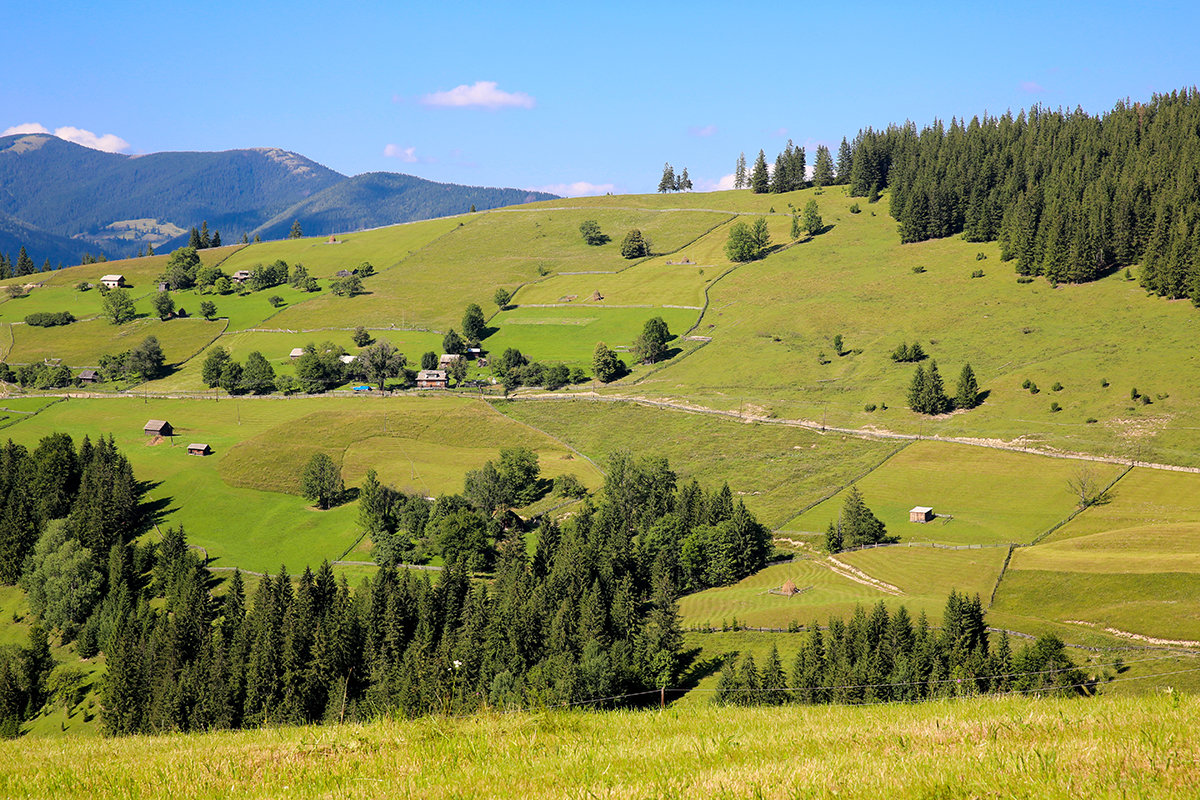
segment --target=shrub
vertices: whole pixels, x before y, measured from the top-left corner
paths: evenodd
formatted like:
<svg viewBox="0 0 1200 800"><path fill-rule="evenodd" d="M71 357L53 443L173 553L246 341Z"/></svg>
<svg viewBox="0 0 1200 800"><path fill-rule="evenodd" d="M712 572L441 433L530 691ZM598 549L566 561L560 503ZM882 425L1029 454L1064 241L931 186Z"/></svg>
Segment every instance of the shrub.
<svg viewBox="0 0 1200 800"><path fill-rule="evenodd" d="M1028 284L1033 282L1034 278L1030 276L1018 276L1016 280L1018 284Z"/></svg>
<svg viewBox="0 0 1200 800"><path fill-rule="evenodd" d="M277 295L273 295L268 298L269 304L273 307L278 308L284 305L285 301L281 296Z"/></svg>
<svg viewBox="0 0 1200 800"><path fill-rule="evenodd" d="M1099 421L1094 417L1089 417L1085 420L1085 424L1095 424Z"/></svg>
<svg viewBox="0 0 1200 800"><path fill-rule="evenodd" d="M1061 383L1056 381L1051 387L1052 391L1057 392L1062 391L1064 387Z"/></svg>
<svg viewBox="0 0 1200 800"><path fill-rule="evenodd" d="M85 292L91 289L92 285L86 281L81 281L75 285L75 289L81 292Z"/></svg>
<svg viewBox="0 0 1200 800"><path fill-rule="evenodd" d="M1036 394L1040 392L1040 390L1036 383L1031 383L1029 390L1031 394Z"/></svg>
<svg viewBox="0 0 1200 800"><path fill-rule="evenodd" d="M857 214L861 213L861 208L857 202L852 204L849 208L849 212L852 214Z"/></svg>
<svg viewBox="0 0 1200 800"><path fill-rule="evenodd" d="M911 271L915 274L921 274L927 272L926 266L914 266Z"/></svg>
<svg viewBox="0 0 1200 800"><path fill-rule="evenodd" d="M1052 413L1056 413L1062 410L1062 408L1058 402L1052 402L1050 405L1050 410Z"/></svg>
<svg viewBox="0 0 1200 800"><path fill-rule="evenodd" d="M977 253L976 257L976 261L981 261L987 259L987 255L981 251Z"/></svg>
<svg viewBox="0 0 1200 800"><path fill-rule="evenodd" d="M1110 382L1106 378L1102 378L1101 383L1102 384L1100 384L1102 388L1106 388L1110 386Z"/></svg>
<svg viewBox="0 0 1200 800"><path fill-rule="evenodd" d="M25 324L40 327L51 327L71 324L75 321L75 317L69 312L64 311L60 312L38 312L25 316Z"/></svg>
<svg viewBox="0 0 1200 800"><path fill-rule="evenodd" d="M972 272L970 276L972 278L981 278L985 276L984 270L978 269Z"/></svg>
<svg viewBox="0 0 1200 800"><path fill-rule="evenodd" d="M1022 388L1027 390L1031 388L1032 383L1029 379L1025 379L1022 384Z"/></svg>
<svg viewBox="0 0 1200 800"><path fill-rule="evenodd" d="M864 411L868 413L874 412L877 408L876 404L872 403L869 403L864 406Z"/></svg>
<svg viewBox="0 0 1200 800"><path fill-rule="evenodd" d="M1143 405L1149 405L1153 402L1147 393L1140 396L1140 400Z"/></svg>

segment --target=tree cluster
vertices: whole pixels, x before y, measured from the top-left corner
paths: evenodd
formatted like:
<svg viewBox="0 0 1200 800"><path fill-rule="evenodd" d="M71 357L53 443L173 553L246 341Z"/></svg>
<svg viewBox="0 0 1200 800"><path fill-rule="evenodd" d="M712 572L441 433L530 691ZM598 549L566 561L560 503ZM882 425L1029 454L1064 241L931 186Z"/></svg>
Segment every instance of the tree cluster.
<svg viewBox="0 0 1200 800"><path fill-rule="evenodd" d="M844 499L843 508L836 522L830 523L825 534L825 549L831 553L837 553L848 548L856 548L888 541L885 526L866 505L864 500L856 485L852 486Z"/></svg>
<svg viewBox="0 0 1200 800"><path fill-rule="evenodd" d="M658 192L662 193L676 191L691 191L693 187L686 167L677 175L672 166L668 163L665 164L658 188Z"/></svg>
<svg viewBox="0 0 1200 800"><path fill-rule="evenodd" d="M248 354L244 365L233 359L229 351L219 345L210 350L202 365L202 379L207 386L223 388L231 394L268 394L276 390L276 375L273 367L259 351L254 351Z"/></svg>
<svg viewBox="0 0 1200 800"><path fill-rule="evenodd" d="M650 241L643 234L639 229L630 229L622 241L621 246L621 255L627 259L633 259L649 257L652 254Z"/></svg>
<svg viewBox="0 0 1200 800"><path fill-rule="evenodd" d="M650 319L645 323L643 331L632 344L631 351L636 359L643 364L652 364L666 359L669 353L668 342L673 338L663 317L659 316Z"/></svg>
<svg viewBox="0 0 1200 800"><path fill-rule="evenodd" d="M901 363L914 363L923 361L927 356L919 342L915 341L910 345L902 341L891 354L891 358L894 362Z"/></svg>
<svg viewBox="0 0 1200 800"><path fill-rule="evenodd" d="M178 530L168 531L161 543L122 547L110 559L104 622L95 624L94 645L104 652L109 669L102 690L102 723L109 734L360 720L391 714L416 715L555 705L672 685L680 672L682 639L675 591L694 569L682 563L687 541L712 538L712 556L729 560L729 571L713 576L732 581L764 564L768 534L725 489L706 496L694 482L679 491L666 461L617 455L602 494L560 525L545 519L538 527L532 556L520 526L506 528L464 499L441 498L436 502L390 499L377 483L360 495L372 509L372 531L395 525L403 534L415 519L427 537L439 537L448 565L437 577L385 565L354 592L326 564L293 580L285 570L261 580L251 601L237 572L219 597L210 592L212 577ZM472 582L464 549L482 538L491 554L492 581ZM728 534L710 534L724 525ZM738 541L739 527L750 535Z"/></svg>
<svg viewBox="0 0 1200 800"><path fill-rule="evenodd" d="M757 216L752 226L742 222L737 222L731 226L725 249L726 255L731 261L742 263L760 259L766 255L770 246L771 240L765 216Z"/></svg>
<svg viewBox="0 0 1200 800"><path fill-rule="evenodd" d="M592 366L594 375L601 383L608 383L621 377L628 371L626 366L616 353L603 342L598 342L594 349Z"/></svg>
<svg viewBox="0 0 1200 800"><path fill-rule="evenodd" d="M908 405L913 411L930 415L944 414L953 409L968 410L978 405L980 392L978 383L970 364L965 364L960 374L954 399L946 395L943 382L938 369L936 360L932 360L927 371L919 362L908 391Z"/></svg>
<svg viewBox="0 0 1200 800"><path fill-rule="evenodd" d="M1085 677L1067 655L1062 641L1048 633L1014 653L1006 631L991 641L979 595L970 598L952 591L946 602L941 630L932 627L923 610L915 622L903 605L890 614L882 600L869 612L859 605L849 621L833 616L824 630L814 623L808 630L793 663L787 685L777 651L773 648L761 670L747 652L736 666L732 657L724 663L714 699L716 703L742 705L797 703L804 704L902 702L993 693L1073 694L1086 692Z"/></svg>
<svg viewBox="0 0 1200 800"><path fill-rule="evenodd" d="M516 348L506 348L502 354L491 361L492 370L500 379L506 391L511 391L521 386L540 386L549 390L556 390L570 384L580 383L587 380L586 372L579 368L571 369L562 364L549 365L531 360Z"/></svg>
<svg viewBox="0 0 1200 800"><path fill-rule="evenodd" d="M610 237L603 233L597 221L595 220L585 220L580 225L579 230L586 244L593 246L597 246L605 244L610 241Z"/></svg>
<svg viewBox="0 0 1200 800"><path fill-rule="evenodd" d="M154 335L146 337L136 348L117 354L108 354L100 356L98 373L101 379L106 381L125 380L133 380L148 381L160 376L164 368L165 357L160 344Z"/></svg>
<svg viewBox="0 0 1200 800"><path fill-rule="evenodd" d="M188 248L195 250L206 249L213 247L220 247L222 244L219 231L214 231L210 234L208 227L207 221L203 221L200 230L193 226L190 232Z"/></svg>
<svg viewBox="0 0 1200 800"><path fill-rule="evenodd" d="M50 327L66 325L70 324L76 321L74 315L68 311L60 312L37 312L27 315L24 320L27 325L42 327Z"/></svg>

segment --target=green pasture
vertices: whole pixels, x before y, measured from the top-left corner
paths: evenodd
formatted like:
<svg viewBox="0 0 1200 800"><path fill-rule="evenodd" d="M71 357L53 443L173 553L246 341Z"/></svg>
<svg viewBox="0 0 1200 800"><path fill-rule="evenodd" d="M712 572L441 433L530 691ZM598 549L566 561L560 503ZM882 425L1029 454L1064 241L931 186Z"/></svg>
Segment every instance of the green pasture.
<svg viewBox="0 0 1200 800"><path fill-rule="evenodd" d="M78 322L69 326L46 328L23 325L3 326L7 329L0 334L0 342L11 335L11 343L6 343L3 360L11 364L28 363L57 358L70 367L97 366L101 355L116 354L135 348L148 336L154 335L161 345L167 366L178 366L206 348L224 330L225 322L221 320L210 322L197 318L175 319L164 322L156 318L145 316L130 323L115 326L101 319Z"/></svg>
<svg viewBox="0 0 1200 800"><path fill-rule="evenodd" d="M205 548L216 566L235 566L257 571L275 571L284 563L292 573L326 559L335 560L358 540L357 505L351 502L328 511L313 510L296 492L303 465L316 449L327 449L339 461L348 457L344 477L348 488L357 485L368 467L377 468L383 481L407 487L415 470L433 494L460 491L465 472L498 455L499 447L524 444L538 450L548 477L571 471L591 488L600 484L596 469L549 438L498 414L482 403L454 398L362 398L177 400L122 398L62 401L5 429L7 436L31 448L49 432L66 431L78 441L111 433L148 489L145 499L158 516L159 527L184 525L191 543ZM175 436L152 447L142 430L147 419L168 419L175 427ZM377 461L372 448L359 443L393 435L412 448L405 458L397 447L378 447L385 458ZM196 441L209 444L215 453L207 458L186 455L186 444Z"/></svg>
<svg viewBox="0 0 1200 800"><path fill-rule="evenodd" d="M502 312L490 321L490 327L499 329L482 343L494 358L509 348L516 348L532 359L547 363L562 362L572 366L582 366L590 372L595 345L602 341L617 351L628 367L633 367L633 357L627 350L641 333L646 322L653 317L662 317L671 333L680 336L695 322L698 310L663 308L610 308L591 303L578 307L556 307L552 308L518 307ZM671 349L682 348L686 343L677 339L668 343Z"/></svg>
<svg viewBox="0 0 1200 800"><path fill-rule="evenodd" d="M1200 526L1200 474L1136 467L1127 475L1099 502L1048 537L1046 544L1096 533L1129 531L1125 536L1133 543L1148 536L1157 541L1180 535L1180 541L1188 541L1187 528Z"/></svg>
<svg viewBox="0 0 1200 800"><path fill-rule="evenodd" d="M239 442L220 463L220 474L229 484L297 494L302 468L315 452L323 451L344 464L343 476L349 486L359 482L368 468L375 468L384 483L419 489L428 496L461 491L464 472L498 456L500 447L529 446L538 453L550 476L570 471L592 488L600 483L599 471L555 440L494 412L485 402L452 398L389 398L368 397L326 402L324 408L287 421Z"/></svg>
<svg viewBox="0 0 1200 800"><path fill-rule="evenodd" d="M989 598L1008 550L1002 547L973 550L950 550L921 547L891 547L838 555L837 560L901 590L898 596L834 571L826 559L803 559L771 566L731 586L713 588L682 598L679 605L685 626L722 626L733 621L753 627L787 628L792 623L807 625L816 620L823 623L831 616L849 616L857 605L873 605L883 600L891 607L905 605L914 617L924 610L937 625L950 590ZM789 579L802 591L790 598L767 591L780 588Z"/></svg>
<svg viewBox="0 0 1200 800"><path fill-rule="evenodd" d="M626 449L636 456L666 456L681 482L696 479L709 491L727 481L735 495L768 526L778 526L807 504L820 499L863 472L870 470L898 446L894 443L851 439L837 435L821 435L804 429L764 424L747 424L728 418L671 411L632 404L575 400L496 402L495 409L557 437L601 463L614 450Z"/></svg>
<svg viewBox="0 0 1200 800"><path fill-rule="evenodd" d="M427 245L438 237L457 228L461 220L457 218L441 218L357 232L336 234L337 243L329 243L329 235L263 242L246 246L223 264L222 269L228 274L241 269L248 270L259 264L267 265L281 259L291 265L302 263L310 275L321 278L331 278L341 269L356 269L363 261L369 261L377 271L392 267Z"/></svg>
<svg viewBox="0 0 1200 800"><path fill-rule="evenodd" d="M955 238L901 246L885 206L846 197L842 187L829 187L817 198L827 231L737 269L711 288L710 307L697 332L714 337L712 345L639 384L639 392L674 395L684 385L694 401L726 408L736 405L736 395L750 394L778 415L826 420L831 425L892 428L908 432L997 437L1067 448L1196 464L1200 411L1191 388L1200 383L1200 363L1182 357L1200 332L1200 316L1190 304L1150 297L1120 272L1088 285L1017 284L1011 265L1000 261L996 243L968 243ZM901 342L918 341L938 362L951 394L961 366L970 361L987 396L980 408L934 420L907 411L904 396L915 365L893 363L888 355ZM786 196L756 196L731 191L726 199L750 212L749 203L773 203L772 237L785 242L790 220L779 211ZM579 207L639 203L687 205L716 202L714 194L652 198L593 198ZM1150 396L1152 405L1132 404L1128 395L1133 387ZM833 335L842 335L850 354L833 354ZM1042 390L1036 396L1020 388L1027 378ZM792 200L799 207L816 192L807 189ZM863 213L849 214L850 203L859 203ZM985 270L982 279L969 277L976 268ZM870 403L888 409L863 410ZM1051 401L1064 409L1050 412Z"/></svg>
<svg viewBox="0 0 1200 800"><path fill-rule="evenodd" d="M941 442L921 441L913 444L856 484L869 508L886 524L888 535L907 541L925 541L958 544L987 544L1030 541L1073 512L1079 502L1067 484L1083 462ZM838 517L845 499L840 493L785 524L786 531L821 534ZM930 506L939 517L928 524L909 523L909 510L915 506ZM1096 463L1090 467L1103 485L1116 477L1123 468L1117 465Z"/></svg>
<svg viewBox="0 0 1200 800"><path fill-rule="evenodd" d="M577 228L586 217L574 212L531 212L518 209L457 218L458 227L366 282L367 293L354 298L322 297L286 311L273 319L273 325L294 329L324 327L334 318L372 327L402 326L427 326L435 330L460 329L465 305L475 301L489 313L495 308L492 298L497 287L511 290L559 271L621 269L631 264L619 254L619 238L601 247L587 247ZM612 211L595 215L605 231L638 227L652 239L656 252L673 252L725 220L728 215L697 212Z"/></svg>

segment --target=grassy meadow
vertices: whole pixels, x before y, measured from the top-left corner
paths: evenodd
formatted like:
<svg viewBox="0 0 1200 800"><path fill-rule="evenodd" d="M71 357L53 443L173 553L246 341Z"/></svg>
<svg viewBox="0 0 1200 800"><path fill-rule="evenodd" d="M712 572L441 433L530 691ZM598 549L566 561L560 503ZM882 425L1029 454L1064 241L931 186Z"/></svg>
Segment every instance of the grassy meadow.
<svg viewBox="0 0 1200 800"><path fill-rule="evenodd" d="M1075 699L983 698L858 707L719 708L702 702L649 711L481 714L459 719L442 717L315 728L283 728L186 736L134 737L111 740L67 739L0 743L0 793L7 797L236 798L282 797L552 797L653 798L830 797L868 798L999 797L1025 798L1132 797L1192 798L1200 775L1200 700L1165 693L1156 697Z"/></svg>

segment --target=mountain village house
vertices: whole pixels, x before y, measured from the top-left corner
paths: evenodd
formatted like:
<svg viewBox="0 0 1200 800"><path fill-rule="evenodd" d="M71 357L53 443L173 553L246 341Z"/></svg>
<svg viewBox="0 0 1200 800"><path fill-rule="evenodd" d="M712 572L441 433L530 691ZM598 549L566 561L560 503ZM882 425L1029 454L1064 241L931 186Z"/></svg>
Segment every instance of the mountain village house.
<svg viewBox="0 0 1200 800"><path fill-rule="evenodd" d="M121 288L125 286L124 278L123 275L117 274L110 274L102 277L100 281L103 286L109 289Z"/></svg>
<svg viewBox="0 0 1200 800"><path fill-rule="evenodd" d="M448 388L448 380L446 371L442 370L420 370L417 376L417 388L427 388L444 389Z"/></svg>
<svg viewBox="0 0 1200 800"><path fill-rule="evenodd" d="M164 420L152 420L148 421L144 427L144 431L147 435L156 436L173 436L173 428L170 423Z"/></svg>

